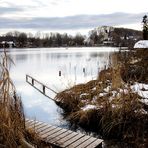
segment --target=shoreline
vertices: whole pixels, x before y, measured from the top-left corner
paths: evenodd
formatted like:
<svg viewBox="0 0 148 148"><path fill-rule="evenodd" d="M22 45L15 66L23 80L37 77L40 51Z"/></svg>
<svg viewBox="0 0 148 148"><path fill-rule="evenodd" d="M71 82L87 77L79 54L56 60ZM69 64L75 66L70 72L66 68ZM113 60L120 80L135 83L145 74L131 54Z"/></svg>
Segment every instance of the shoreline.
<svg viewBox="0 0 148 148"><path fill-rule="evenodd" d="M57 95L56 99L61 102L60 106L65 112L65 118L70 122L72 126L79 127L79 126L83 128L100 134L106 139L121 139L126 142L130 142L130 140L135 141L140 138L139 136L143 133L145 133L144 139L140 139L144 142L148 135L144 131L148 129L147 125L148 123L148 105L145 104L145 101L140 102L145 97L139 94L147 93L148 93L148 82L142 83L143 84L138 83L133 85L124 81L126 80L127 73L123 75L123 65L122 67L114 65L113 67L108 69L102 70L102 76L99 76L98 79L90 81L85 84L80 84L76 85L69 89L65 90ZM139 93L137 91L133 91L139 86ZM142 77L145 80L146 75ZM137 82L134 79L133 82ZM134 64L139 64L138 62ZM134 129L137 127L137 130ZM142 86L140 89L140 85ZM140 131L140 129L144 129Z"/></svg>

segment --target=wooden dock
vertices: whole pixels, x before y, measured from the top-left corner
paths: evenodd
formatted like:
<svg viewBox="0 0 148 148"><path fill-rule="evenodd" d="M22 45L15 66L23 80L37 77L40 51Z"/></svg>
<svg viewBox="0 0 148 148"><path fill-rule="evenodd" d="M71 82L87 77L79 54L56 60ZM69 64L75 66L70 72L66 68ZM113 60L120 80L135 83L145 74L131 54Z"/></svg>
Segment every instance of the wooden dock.
<svg viewBox="0 0 148 148"><path fill-rule="evenodd" d="M32 77L28 75L26 75L26 82L28 83L36 89L45 96L54 101L56 101L48 95L48 93L49 91L54 93L57 94L57 92L45 85Z"/></svg>
<svg viewBox="0 0 148 148"><path fill-rule="evenodd" d="M91 136L85 135L81 133L74 132L67 129L65 129L58 127L50 125L49 124L37 121L26 119L26 126L29 130L29 128L33 128L35 131L43 141L57 147L64 148L98 148L102 147L102 143L103 141L102 139L98 139Z"/></svg>

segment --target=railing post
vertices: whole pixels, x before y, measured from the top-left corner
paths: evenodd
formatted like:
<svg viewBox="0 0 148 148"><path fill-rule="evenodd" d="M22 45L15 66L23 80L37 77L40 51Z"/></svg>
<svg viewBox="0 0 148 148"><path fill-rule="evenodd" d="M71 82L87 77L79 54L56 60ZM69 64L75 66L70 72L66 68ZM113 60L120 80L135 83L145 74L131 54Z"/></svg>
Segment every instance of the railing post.
<svg viewBox="0 0 148 148"><path fill-rule="evenodd" d="M28 82L28 75L26 75L26 82Z"/></svg>
<svg viewBox="0 0 148 148"><path fill-rule="evenodd" d="M34 79L32 77L32 84L34 87Z"/></svg>
<svg viewBox="0 0 148 148"><path fill-rule="evenodd" d="M45 95L45 86L43 84L43 92Z"/></svg>

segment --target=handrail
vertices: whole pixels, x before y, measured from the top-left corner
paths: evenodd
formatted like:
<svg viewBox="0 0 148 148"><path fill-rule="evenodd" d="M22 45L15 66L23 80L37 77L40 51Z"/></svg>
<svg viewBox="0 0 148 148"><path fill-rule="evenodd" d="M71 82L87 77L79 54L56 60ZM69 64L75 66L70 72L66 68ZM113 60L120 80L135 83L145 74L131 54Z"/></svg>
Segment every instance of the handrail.
<svg viewBox="0 0 148 148"><path fill-rule="evenodd" d="M52 100L55 101L55 100L46 94L46 89L48 89L56 94L57 94L57 92L45 85L34 78L27 74L26 77L26 82L28 83L40 92L47 97ZM40 83L42 86L42 90L41 90L35 86L34 82L36 81L39 85ZM31 80L31 82L28 81L28 78L32 79Z"/></svg>

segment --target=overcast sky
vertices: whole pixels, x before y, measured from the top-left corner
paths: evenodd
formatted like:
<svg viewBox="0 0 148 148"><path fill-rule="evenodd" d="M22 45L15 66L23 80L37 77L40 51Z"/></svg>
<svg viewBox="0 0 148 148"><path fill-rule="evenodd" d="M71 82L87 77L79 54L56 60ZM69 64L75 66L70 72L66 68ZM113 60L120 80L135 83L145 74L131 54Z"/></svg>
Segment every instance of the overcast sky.
<svg viewBox="0 0 148 148"><path fill-rule="evenodd" d="M141 29L141 22L143 15L148 14L148 0L136 0L138 1L130 0L73 0L0 0L0 31L1 33L6 31L15 30L29 31L34 32L39 31L43 32L52 31L69 32L67 33L77 32L86 33L86 31L95 27L103 25L120 26L132 28L137 29Z"/></svg>

